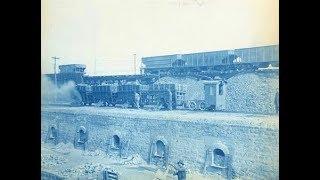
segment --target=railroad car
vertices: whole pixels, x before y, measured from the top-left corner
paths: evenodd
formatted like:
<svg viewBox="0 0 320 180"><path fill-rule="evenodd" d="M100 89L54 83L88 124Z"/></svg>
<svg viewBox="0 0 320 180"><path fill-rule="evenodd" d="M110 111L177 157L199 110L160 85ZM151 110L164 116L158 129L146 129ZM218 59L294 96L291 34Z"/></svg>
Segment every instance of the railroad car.
<svg viewBox="0 0 320 180"><path fill-rule="evenodd" d="M210 72L214 73L223 72L229 72L243 70L255 70L259 68L264 68L270 65L275 66L279 66L279 45L272 45L270 46L265 46L248 48L244 48L231 50L227 50L208 52L193 53L187 54L180 54L159 56L147 57L142 58L143 68L143 72L148 75L155 74L160 75L164 75L195 74L203 72Z"/></svg>

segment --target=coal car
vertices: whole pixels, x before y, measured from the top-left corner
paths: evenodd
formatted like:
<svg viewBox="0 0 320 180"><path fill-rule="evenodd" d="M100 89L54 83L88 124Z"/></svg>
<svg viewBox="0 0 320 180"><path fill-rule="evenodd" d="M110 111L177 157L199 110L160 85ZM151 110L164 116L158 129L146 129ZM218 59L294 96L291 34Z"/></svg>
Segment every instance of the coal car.
<svg viewBox="0 0 320 180"><path fill-rule="evenodd" d="M121 104L125 104L129 106L134 107L135 103L135 97L137 93L140 98L139 103L140 107L149 106L155 106L156 108L173 109L184 106L185 100L185 95L186 91L184 86L175 84L161 84L145 85L137 84L115 85L98 85L78 84L77 88L82 98L83 105L90 105L93 103L99 103L105 106L113 106Z"/></svg>
<svg viewBox="0 0 320 180"><path fill-rule="evenodd" d="M185 54L179 54L159 56L146 57L142 58L143 67L142 71L146 74L151 75L165 75L194 74L206 72L228 72L233 71L246 70L250 71L255 70L259 68L264 68L270 65L275 66L279 66L279 45L272 45L270 46L266 46L247 48L228 50L195 53Z"/></svg>

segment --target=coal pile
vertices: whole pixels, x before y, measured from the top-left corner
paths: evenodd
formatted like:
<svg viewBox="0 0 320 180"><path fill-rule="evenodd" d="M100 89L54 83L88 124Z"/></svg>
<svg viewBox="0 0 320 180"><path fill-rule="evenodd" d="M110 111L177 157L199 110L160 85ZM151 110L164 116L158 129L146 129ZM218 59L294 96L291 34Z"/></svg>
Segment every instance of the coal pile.
<svg viewBox="0 0 320 180"><path fill-rule="evenodd" d="M279 87L279 78L278 74L256 73L249 73L245 74L242 74L234 76L228 79L226 99L226 111L237 112L256 113L267 114L271 114L276 113L275 108L275 103L274 105L276 91Z"/></svg>
<svg viewBox="0 0 320 180"><path fill-rule="evenodd" d="M239 74L227 79L226 106L226 111L232 112L256 113L261 114L272 114L276 113L274 104L276 91L279 87L279 77L277 73L268 73L257 72L251 73ZM186 100L204 100L204 80L197 80L196 78L170 77L164 77L160 79L155 83L166 83L181 84L186 86Z"/></svg>

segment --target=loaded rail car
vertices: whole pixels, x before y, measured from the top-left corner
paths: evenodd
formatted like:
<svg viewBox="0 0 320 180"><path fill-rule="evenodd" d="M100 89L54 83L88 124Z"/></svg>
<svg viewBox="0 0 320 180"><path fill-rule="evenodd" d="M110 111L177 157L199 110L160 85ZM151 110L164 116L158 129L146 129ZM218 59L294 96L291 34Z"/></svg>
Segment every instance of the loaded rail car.
<svg viewBox="0 0 320 180"><path fill-rule="evenodd" d="M186 90L185 86L181 85L173 84L154 84L149 86L149 90L147 95L148 96L144 98L145 100L145 104L150 105L154 105L159 106L165 109L176 109L179 107L183 107L185 103L185 98Z"/></svg>
<svg viewBox="0 0 320 180"><path fill-rule="evenodd" d="M104 105L102 106L111 105L112 105L115 100L114 99L114 94L117 93L118 89L118 86L114 85L95 85L97 86L92 86L93 95L94 101L95 103L100 102Z"/></svg>
<svg viewBox="0 0 320 180"><path fill-rule="evenodd" d="M239 49L196 53L184 54L166 55L162 56L146 57L142 58L142 62L144 65L143 72L148 75L150 74L161 75L177 75L182 74L186 75L191 74L201 74L210 72L214 74L225 73L242 70L246 71L250 71L269 66L270 64L273 66L279 66L279 45L272 45L270 46L265 46Z"/></svg>
<svg viewBox="0 0 320 180"><path fill-rule="evenodd" d="M148 91L149 86L147 85L132 84L128 84L126 85L122 85L118 86L118 92L114 94L114 97L113 106L117 104L128 104L133 107L134 107L135 103L135 97L136 93L138 93L140 97L146 96L143 94L146 94ZM144 105L140 103L140 107Z"/></svg>

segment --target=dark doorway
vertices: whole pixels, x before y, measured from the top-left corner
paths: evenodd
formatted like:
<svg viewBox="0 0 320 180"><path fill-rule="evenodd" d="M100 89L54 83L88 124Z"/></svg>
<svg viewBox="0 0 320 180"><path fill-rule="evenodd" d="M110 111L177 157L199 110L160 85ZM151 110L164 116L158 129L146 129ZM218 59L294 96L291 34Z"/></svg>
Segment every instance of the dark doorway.
<svg viewBox="0 0 320 180"><path fill-rule="evenodd" d="M117 149L121 148L120 147L120 139L118 135L114 135L113 138L113 147Z"/></svg>
<svg viewBox="0 0 320 180"><path fill-rule="evenodd" d="M225 167L225 153L220 149L215 149L213 152L213 160L214 164L218 166Z"/></svg>
<svg viewBox="0 0 320 180"><path fill-rule="evenodd" d="M160 140L159 139L156 143L156 150L155 155L159 157L164 157L165 149L165 147L164 143Z"/></svg>

